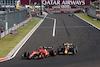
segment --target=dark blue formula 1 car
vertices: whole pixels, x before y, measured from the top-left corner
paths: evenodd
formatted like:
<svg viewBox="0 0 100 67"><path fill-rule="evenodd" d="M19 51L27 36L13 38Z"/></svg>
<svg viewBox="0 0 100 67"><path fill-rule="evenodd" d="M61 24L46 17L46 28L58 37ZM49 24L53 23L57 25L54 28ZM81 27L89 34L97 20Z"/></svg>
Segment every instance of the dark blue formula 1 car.
<svg viewBox="0 0 100 67"><path fill-rule="evenodd" d="M75 55L77 53L78 49L78 48L71 43L64 43L62 47L61 45L58 49L57 47L57 53L60 54L71 54Z"/></svg>

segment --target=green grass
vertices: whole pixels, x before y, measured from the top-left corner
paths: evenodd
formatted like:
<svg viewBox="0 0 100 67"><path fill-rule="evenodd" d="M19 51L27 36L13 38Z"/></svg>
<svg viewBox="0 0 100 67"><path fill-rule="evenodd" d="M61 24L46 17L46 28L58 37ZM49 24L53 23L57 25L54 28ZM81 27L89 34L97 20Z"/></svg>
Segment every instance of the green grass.
<svg viewBox="0 0 100 67"><path fill-rule="evenodd" d="M30 30L40 21L40 19L34 18L33 19L35 20L31 22L31 21L28 22L28 26L21 26L21 27L16 30L18 30L18 34L9 34L2 39L0 41L0 58L4 57L17 45L25 36L26 35L27 35Z"/></svg>
<svg viewBox="0 0 100 67"><path fill-rule="evenodd" d="M100 20L94 21L93 22L93 18L88 16L86 16L82 13L78 13L75 15L77 15L82 18L86 20L99 28L100 28Z"/></svg>

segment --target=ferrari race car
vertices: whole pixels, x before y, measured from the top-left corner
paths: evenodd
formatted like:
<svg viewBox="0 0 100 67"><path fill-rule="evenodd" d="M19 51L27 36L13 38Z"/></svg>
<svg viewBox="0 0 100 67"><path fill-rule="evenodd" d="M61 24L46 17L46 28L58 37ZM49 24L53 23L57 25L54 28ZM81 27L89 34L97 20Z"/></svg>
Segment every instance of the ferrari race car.
<svg viewBox="0 0 100 67"><path fill-rule="evenodd" d="M76 54L78 50L78 48L71 43L64 43L62 47L61 45L58 49L57 47L57 53L60 54Z"/></svg>
<svg viewBox="0 0 100 67"><path fill-rule="evenodd" d="M23 60L24 58L29 59L41 59L52 56L56 56L56 49L55 51L53 47L44 47L42 48L38 49L40 50L32 51L31 55L29 52L26 52L23 54L22 55Z"/></svg>

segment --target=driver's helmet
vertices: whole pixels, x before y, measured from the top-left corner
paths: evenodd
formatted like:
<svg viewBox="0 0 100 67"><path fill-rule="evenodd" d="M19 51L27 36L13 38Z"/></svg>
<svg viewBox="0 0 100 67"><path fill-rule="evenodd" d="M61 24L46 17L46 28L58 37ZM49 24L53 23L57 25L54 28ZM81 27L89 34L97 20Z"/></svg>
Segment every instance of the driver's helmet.
<svg viewBox="0 0 100 67"><path fill-rule="evenodd" d="M43 50L48 51L46 49Z"/></svg>
<svg viewBox="0 0 100 67"><path fill-rule="evenodd" d="M44 47L40 46L40 50L41 49Z"/></svg>
<svg viewBox="0 0 100 67"><path fill-rule="evenodd" d="M70 47L71 46L74 44L70 43Z"/></svg>
<svg viewBox="0 0 100 67"><path fill-rule="evenodd" d="M69 43L67 43L67 47L69 48Z"/></svg>
<svg viewBox="0 0 100 67"><path fill-rule="evenodd" d="M68 46L69 46L69 43L65 44Z"/></svg>

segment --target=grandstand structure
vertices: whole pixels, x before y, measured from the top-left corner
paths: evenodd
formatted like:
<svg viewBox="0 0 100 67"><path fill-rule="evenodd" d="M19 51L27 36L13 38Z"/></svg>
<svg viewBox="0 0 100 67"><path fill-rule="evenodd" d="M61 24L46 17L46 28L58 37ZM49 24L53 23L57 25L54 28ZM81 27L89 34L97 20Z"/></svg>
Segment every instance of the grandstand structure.
<svg viewBox="0 0 100 67"><path fill-rule="evenodd" d="M12 11L17 8L18 9L19 9L20 1L21 0L0 0L0 11L9 11L7 12Z"/></svg>
<svg viewBox="0 0 100 67"><path fill-rule="evenodd" d="M0 0L0 5L16 5L16 2L19 0Z"/></svg>

